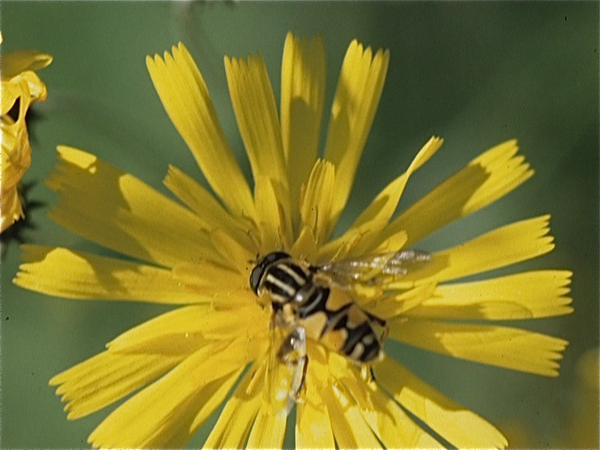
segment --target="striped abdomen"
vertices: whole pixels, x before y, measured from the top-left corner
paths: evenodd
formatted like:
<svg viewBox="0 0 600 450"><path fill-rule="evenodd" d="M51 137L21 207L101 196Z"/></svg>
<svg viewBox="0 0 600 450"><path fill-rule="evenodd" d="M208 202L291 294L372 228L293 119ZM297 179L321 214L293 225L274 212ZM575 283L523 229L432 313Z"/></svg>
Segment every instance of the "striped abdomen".
<svg viewBox="0 0 600 450"><path fill-rule="evenodd" d="M297 315L299 323L305 328L308 336L319 341L334 350L357 362L370 362L379 356L381 349L381 343L373 327L373 320L381 320L370 315L360 308L346 291L334 286L327 286L316 282L312 282L299 291L293 305ZM385 327L385 322L378 324Z"/></svg>

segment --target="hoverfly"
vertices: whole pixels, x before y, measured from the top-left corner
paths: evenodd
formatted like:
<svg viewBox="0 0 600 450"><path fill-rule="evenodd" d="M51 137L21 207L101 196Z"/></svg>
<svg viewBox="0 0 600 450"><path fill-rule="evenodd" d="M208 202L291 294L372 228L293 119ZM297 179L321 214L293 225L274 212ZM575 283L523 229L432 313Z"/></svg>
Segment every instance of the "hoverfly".
<svg viewBox="0 0 600 450"><path fill-rule="evenodd" d="M383 279L402 277L410 271L431 261L431 256L426 252L410 249L396 252L363 256L358 258L341 260L319 265L296 260L289 254L283 251L271 252L258 260L251 273L249 283L256 295L269 301L273 312L272 326L284 330L285 337L277 353L277 359L289 367L292 375L287 404L287 413L293 407L303 386L308 360L306 349L306 339L312 339L341 354L356 364L369 364L383 357L382 346L387 336L388 327L385 320L361 308L354 300L349 287L356 284L376 285Z"/></svg>

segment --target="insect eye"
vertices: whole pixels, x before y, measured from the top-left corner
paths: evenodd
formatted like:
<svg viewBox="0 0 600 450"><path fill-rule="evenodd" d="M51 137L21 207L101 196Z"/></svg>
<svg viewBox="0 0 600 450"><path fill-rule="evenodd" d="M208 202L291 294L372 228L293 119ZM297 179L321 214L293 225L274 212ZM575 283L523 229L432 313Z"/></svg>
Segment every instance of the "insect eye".
<svg viewBox="0 0 600 450"><path fill-rule="evenodd" d="M258 290L264 274L269 267L279 261L285 259L289 259L292 257L288 253L280 251L275 251L277 252L272 252L266 255L261 259L259 259L256 265L252 271L250 277L249 283L252 290L258 295Z"/></svg>
<svg viewBox="0 0 600 450"><path fill-rule="evenodd" d="M262 276L266 268L260 265L256 265L258 266L255 266L251 273L250 280L250 286L254 293L258 295L258 290Z"/></svg>

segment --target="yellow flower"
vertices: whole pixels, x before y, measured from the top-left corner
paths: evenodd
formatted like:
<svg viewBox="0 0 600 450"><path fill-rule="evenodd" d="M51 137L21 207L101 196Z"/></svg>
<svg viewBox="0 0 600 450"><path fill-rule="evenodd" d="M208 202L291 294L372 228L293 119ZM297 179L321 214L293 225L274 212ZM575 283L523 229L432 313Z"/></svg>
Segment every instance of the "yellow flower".
<svg viewBox="0 0 600 450"><path fill-rule="evenodd" d="M381 95L389 59L387 50L374 52L353 40L346 53L333 102L323 160L317 157L325 88L325 54L322 39L306 40L288 34L283 54L280 114L261 55L240 59L225 57L225 69L233 107L252 170L253 188L247 182L225 137L201 73L182 43L162 56L147 57L149 73L170 118L192 152L215 195L178 168L171 166L164 182L178 202L89 153L69 147L58 147L61 163L46 184L60 194L58 206L49 213L54 221L91 241L127 256L123 259L61 248L25 245L25 260L14 282L20 286L58 297L149 302L180 306L126 332L109 342L105 351L55 376L49 383L58 387L70 419L81 418L132 394L91 433L89 441L94 447L176 447L184 445L222 403L226 403L206 442L206 447L282 447L287 421L285 394L295 394L296 373L276 357L285 333L273 318L273 306L252 291L249 279L258 257L283 249L297 261L319 264L410 248L428 234L495 201L533 175L511 140L485 152L399 215L393 216L408 178L440 148L442 141L434 136L423 146L406 172L390 183L342 235L332 238L334 227L348 200L357 166ZM453 247L431 253L431 260L402 276L379 277L380 283L347 286L360 308L387 321L390 339L460 359L548 376L556 376L565 340L493 323L502 320L532 319L570 313L568 290L570 271L533 271L469 282L452 281L536 257L553 249L546 215L510 224ZM505 447L506 439L491 424L425 383L389 355L372 364L372 373L318 339L308 339L306 373L296 403L295 444L302 448L441 447L444 440L457 447Z"/></svg>
<svg viewBox="0 0 600 450"><path fill-rule="evenodd" d="M31 164L31 149L25 119L29 106L35 101L45 101L47 94L46 87L35 72L49 65L52 61L52 56L27 50L21 50L2 55L1 80L0 92L1 96L1 147L2 151L1 162L1 219L0 232L2 232L24 215L17 188L18 184ZM18 110L15 120L8 114L18 101Z"/></svg>

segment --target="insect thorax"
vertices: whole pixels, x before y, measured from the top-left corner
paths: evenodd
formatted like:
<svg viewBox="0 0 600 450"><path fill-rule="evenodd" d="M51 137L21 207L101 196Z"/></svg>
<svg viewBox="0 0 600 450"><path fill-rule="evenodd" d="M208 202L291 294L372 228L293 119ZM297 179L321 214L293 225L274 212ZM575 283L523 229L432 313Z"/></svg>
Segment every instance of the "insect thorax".
<svg viewBox="0 0 600 450"><path fill-rule="evenodd" d="M268 294L272 303L276 306L296 301L298 295L306 285L312 285L312 273L307 269L292 260L289 254L282 252L274 252L265 256L257 265L253 271L251 276L250 283L252 287L258 295Z"/></svg>

